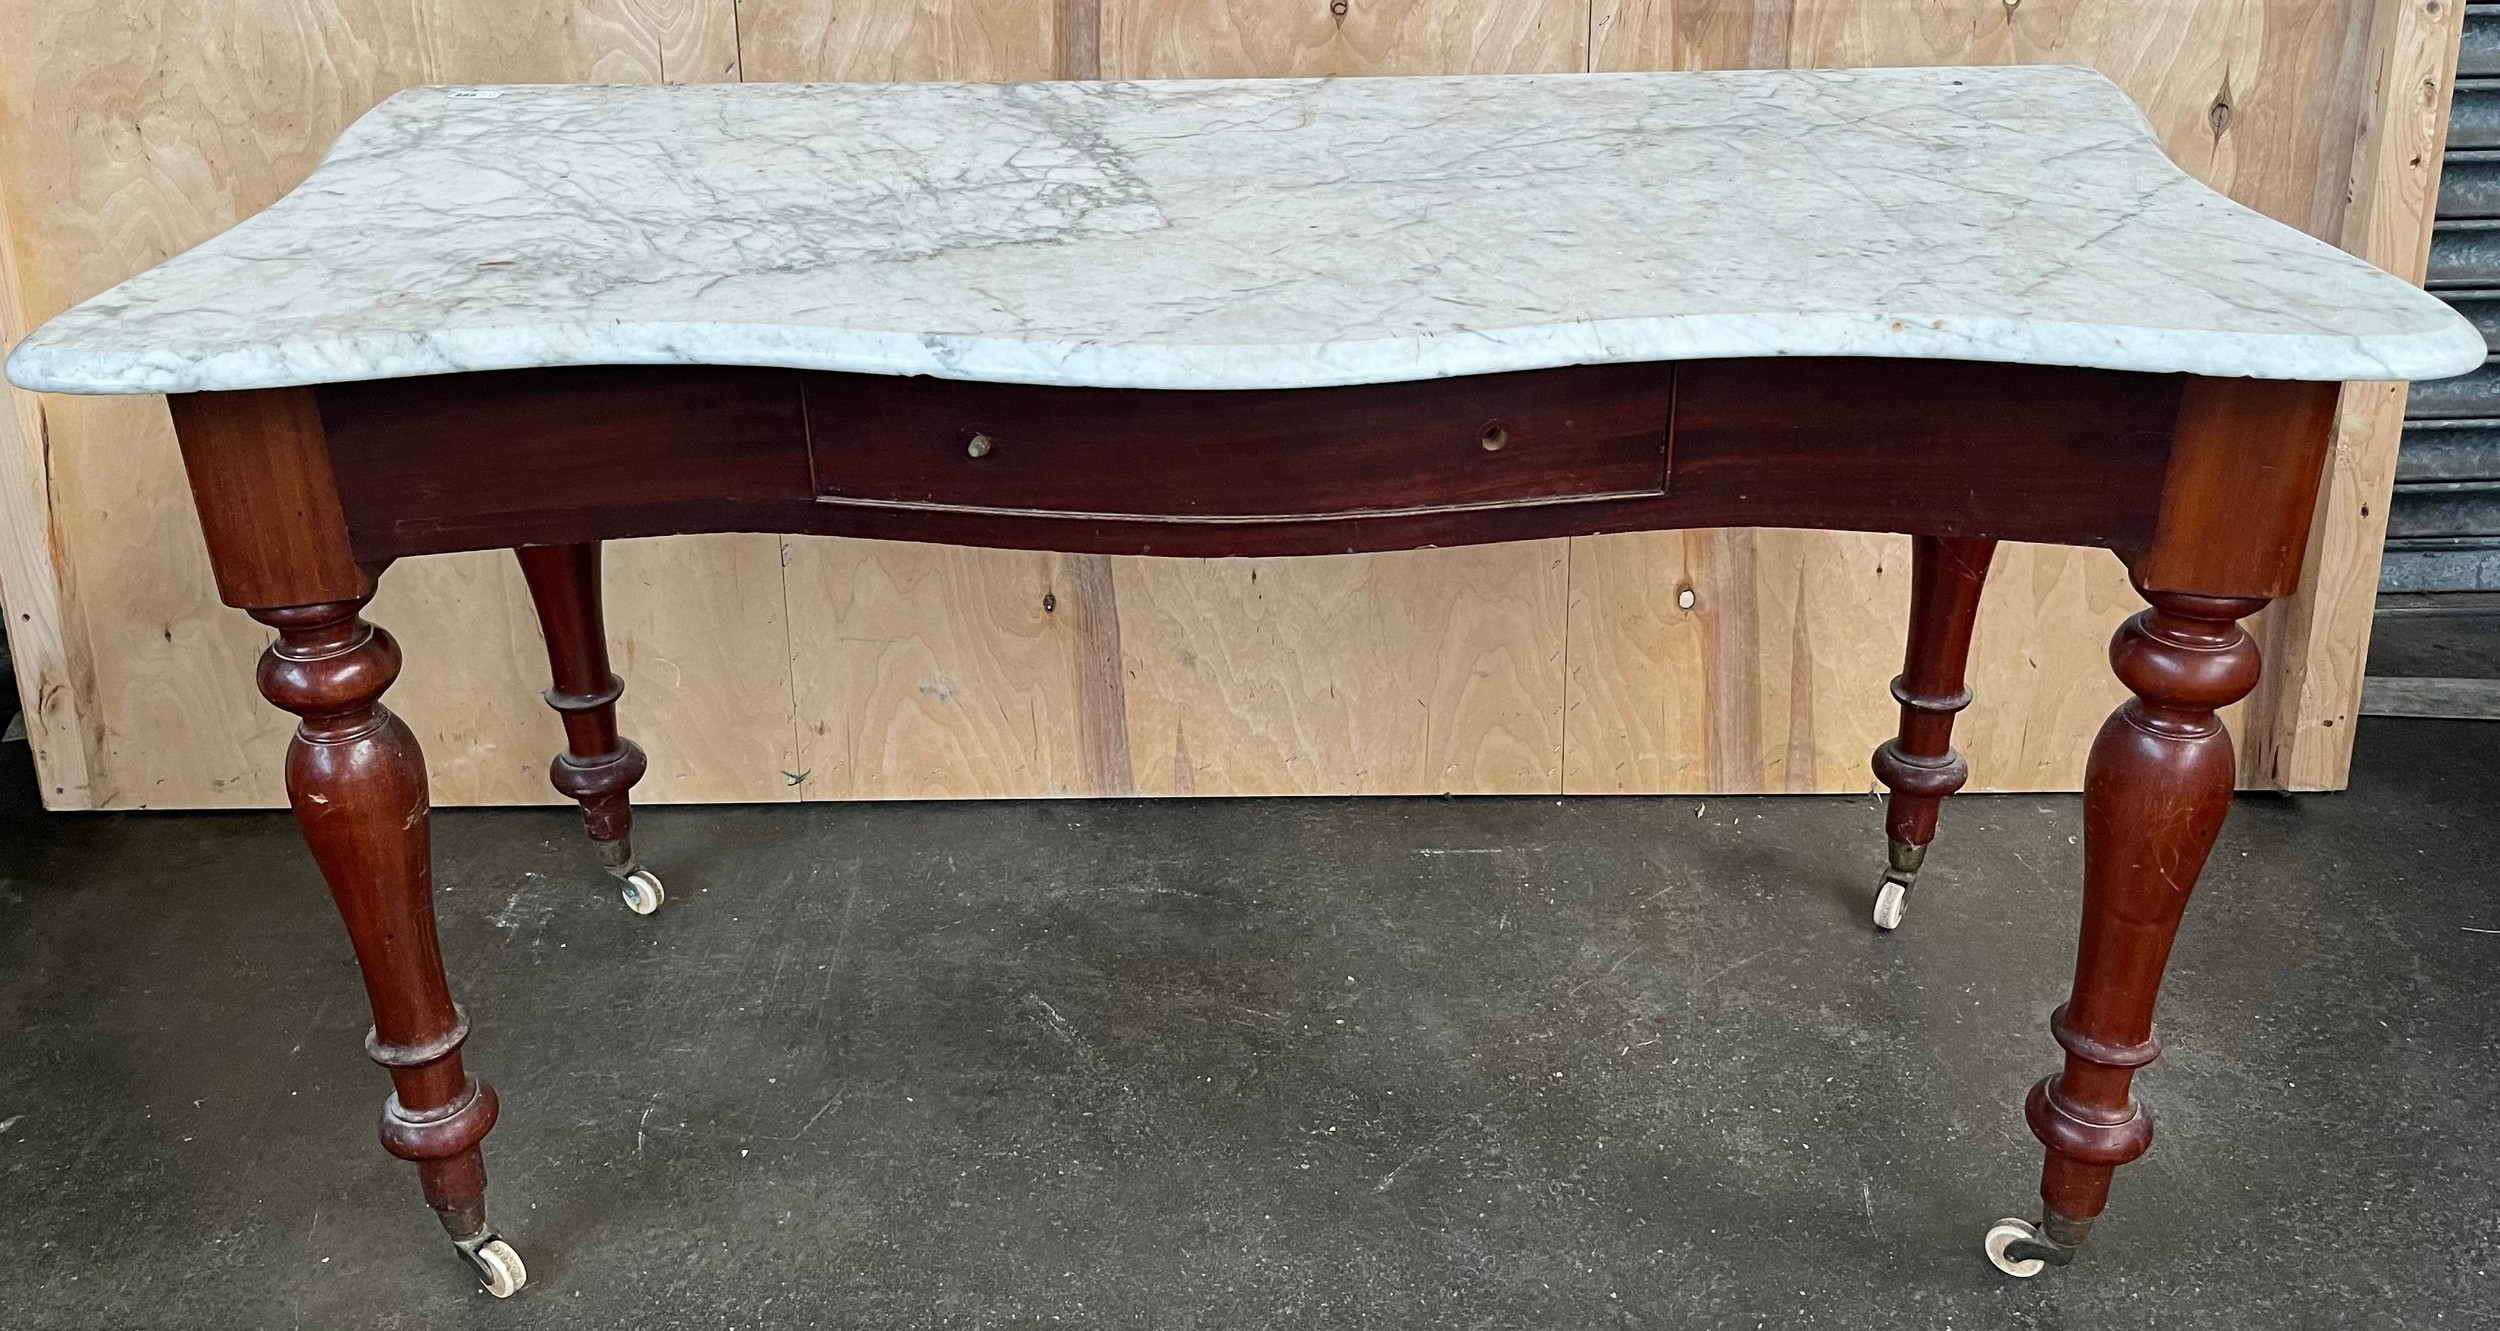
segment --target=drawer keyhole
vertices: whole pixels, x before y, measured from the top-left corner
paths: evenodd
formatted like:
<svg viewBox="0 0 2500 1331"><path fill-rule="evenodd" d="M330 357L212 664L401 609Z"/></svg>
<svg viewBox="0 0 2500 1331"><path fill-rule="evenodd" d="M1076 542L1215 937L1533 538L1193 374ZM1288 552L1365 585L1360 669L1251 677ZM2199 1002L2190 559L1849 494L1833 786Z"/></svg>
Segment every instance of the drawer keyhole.
<svg viewBox="0 0 2500 1331"><path fill-rule="evenodd" d="M1480 434L1480 444L1486 452L1498 452L1505 448L1509 440L1506 428L1497 422L1487 425Z"/></svg>
<svg viewBox="0 0 2500 1331"><path fill-rule="evenodd" d="M988 456L993 448L993 440L985 433L975 433L966 443L966 453L970 458L979 459Z"/></svg>

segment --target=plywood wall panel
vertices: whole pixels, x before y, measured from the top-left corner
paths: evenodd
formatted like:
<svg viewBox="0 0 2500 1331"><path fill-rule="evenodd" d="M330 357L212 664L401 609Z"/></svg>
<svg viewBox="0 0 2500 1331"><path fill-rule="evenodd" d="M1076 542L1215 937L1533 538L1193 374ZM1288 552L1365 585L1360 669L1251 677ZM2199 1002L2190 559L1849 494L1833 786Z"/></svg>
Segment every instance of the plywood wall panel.
<svg viewBox="0 0 2500 1331"><path fill-rule="evenodd" d="M256 657L268 638L260 626L219 603L162 398L46 398L46 427L52 439L54 515L60 548L79 580L102 724L103 808L169 808L284 804L278 760L293 723L260 700L253 682Z"/></svg>
<svg viewBox="0 0 2500 1331"><path fill-rule="evenodd" d="M1243 0L1101 0L1102 72L1111 78L1154 78L1560 72L1586 69L1589 10L1584 0Z"/></svg>
<svg viewBox="0 0 2500 1331"><path fill-rule="evenodd" d="M744 75L750 81L1030 80L1058 77L1057 0L745 0L737 8Z"/></svg>
<svg viewBox="0 0 2500 1331"><path fill-rule="evenodd" d="M2294 791L2342 787L2349 767L2406 398L2402 384L2352 384L2345 389L2300 591L2277 608L2269 648L2277 679L2263 695L2259 761L2251 778ZM2342 246L2417 283L2425 271L2464 9L2452 0L2377 0L2373 16Z"/></svg>
<svg viewBox="0 0 2500 1331"><path fill-rule="evenodd" d="M1591 69L1605 71L1777 68L1788 65L1793 0L1594 0L1591 25Z"/></svg>
<svg viewBox="0 0 2500 1331"><path fill-rule="evenodd" d="M1136 789L1155 794L1552 793L1561 787L1567 541L1556 540L1451 550L1293 560L1122 560L1119 577L1125 692Z"/></svg>
<svg viewBox="0 0 2500 1331"><path fill-rule="evenodd" d="M803 799L1038 797L1099 794L1106 775L1087 769L1080 616L1097 611L1069 556L825 538L792 538L788 543L787 593L792 609L791 647Z"/></svg>
<svg viewBox="0 0 2500 1331"><path fill-rule="evenodd" d="M1572 543L1566 790L1573 793L1858 791L1872 786L1864 758L1890 730L1890 706L1883 685L1898 668L1900 625L1906 620L1908 541L1899 537L1778 530L1715 530L1585 538Z"/></svg>

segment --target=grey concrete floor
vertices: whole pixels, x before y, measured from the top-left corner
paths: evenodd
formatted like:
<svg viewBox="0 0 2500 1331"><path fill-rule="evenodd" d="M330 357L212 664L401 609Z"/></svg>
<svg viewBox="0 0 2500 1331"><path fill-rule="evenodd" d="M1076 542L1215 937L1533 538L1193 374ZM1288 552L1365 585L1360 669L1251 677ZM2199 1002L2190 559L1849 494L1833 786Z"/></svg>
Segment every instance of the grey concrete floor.
<svg viewBox="0 0 2500 1331"><path fill-rule="evenodd" d="M2015 1283L1976 1251L1988 1220L2033 1209L2037 1159L2017 1102L2054 1060L2044 1023L2068 972L2080 860L2074 798L1960 798L1902 933L1865 926L1881 831L1871 799L1297 800L659 809L643 825L673 900L648 920L618 906L564 811L463 811L438 817L439 909L452 975L476 1022L471 1065L502 1088L506 1114L489 1145L495 1215L531 1263L532 1288L501 1305L480 1294L372 1130L385 1079L361 1057L362 994L319 881L283 815L41 816L21 745L0 749L0 1327L1675 1327L2402 1327L2491 1325L2500 1313L2500 1066L2492 1025L2500 989L2500 726L2369 722L2350 794L2242 799L2182 935L2163 1012L2170 1053L2142 1081L2162 1128L2077 1267Z"/></svg>

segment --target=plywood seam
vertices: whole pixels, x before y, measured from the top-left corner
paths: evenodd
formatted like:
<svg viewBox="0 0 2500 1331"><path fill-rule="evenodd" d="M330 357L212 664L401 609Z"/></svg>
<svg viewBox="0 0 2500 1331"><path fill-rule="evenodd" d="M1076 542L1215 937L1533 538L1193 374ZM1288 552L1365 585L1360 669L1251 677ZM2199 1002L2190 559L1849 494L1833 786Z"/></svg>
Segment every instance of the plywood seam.
<svg viewBox="0 0 2500 1331"><path fill-rule="evenodd" d="M1565 794L1569 785L1571 732L1573 720L1572 698L1574 693L1571 650L1574 633L1574 619L1581 612L1573 578L1573 560L1580 538L1564 538L1563 549L1561 656L1559 711L1557 721L1558 749L1554 794Z"/></svg>
<svg viewBox="0 0 2500 1331"><path fill-rule="evenodd" d="M784 759L792 766L783 775L797 791L797 798L803 801L814 797L806 783L813 775L813 765L807 754L798 688L797 659L797 636L793 627L793 612L790 591L790 536L776 536L776 572L779 581L785 692L788 707L789 745Z"/></svg>

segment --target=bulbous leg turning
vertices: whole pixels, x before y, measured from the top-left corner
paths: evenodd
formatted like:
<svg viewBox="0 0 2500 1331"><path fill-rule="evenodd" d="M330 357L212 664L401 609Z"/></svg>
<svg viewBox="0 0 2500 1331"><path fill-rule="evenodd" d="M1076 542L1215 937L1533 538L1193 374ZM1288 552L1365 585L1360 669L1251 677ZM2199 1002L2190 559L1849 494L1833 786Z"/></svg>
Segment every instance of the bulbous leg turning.
<svg viewBox="0 0 2500 1331"><path fill-rule="evenodd" d="M2071 996L2051 1017L2051 1032L2066 1054L2063 1069L2034 1087L2024 1106L2027 1122L2047 1151L2041 1183L2042 1217L2029 1233L1998 1239L2011 1220L1990 1231L1988 1253L2000 1268L2018 1276L2068 1262L2106 1206L2113 1174L2149 1149L2154 1121L2131 1091L2134 1075L2161 1053L2151 1022L2163 973L2184 909L2229 808L2236 778L2231 741L2215 712L2249 694L2259 678L2259 652L2238 624L2266 602L2147 591L2151 607L2122 626L2109 652L2114 669L2133 695L2103 726L2089 755L2085 797L2085 884L2083 918Z"/></svg>
<svg viewBox="0 0 2500 1331"><path fill-rule="evenodd" d="M1890 792L1886 808L1887 868L1879 884L1873 915L1876 927L1890 931L1902 922L1910 893L1936 831L1942 801L1967 783L1968 764L1950 742L1955 715L1972 701L1964 679L1977 609L1996 542L1919 536L1913 546L1911 615L1903 671L1890 688L1901 709L1899 735L1878 747L1871 760L1874 773Z"/></svg>
<svg viewBox="0 0 2500 1331"><path fill-rule="evenodd" d="M366 1052L391 1075L395 1090L383 1105L379 1137L386 1151L417 1166L424 1195L460 1252L473 1263L497 1297L509 1296L527 1281L520 1259L487 1223L482 1142L495 1123L499 1104L492 1086L465 1073L461 1052L470 1027L449 994L431 902L429 799L422 756L411 732L378 701L400 670L400 650L388 634L359 618L364 599L251 613L280 633L259 664L259 685L270 702L302 718L285 762L289 801L347 928L374 1015Z"/></svg>
<svg viewBox="0 0 2500 1331"><path fill-rule="evenodd" d="M550 764L551 785L581 806L586 828L605 870L619 882L622 900L638 914L652 914L666 899L660 879L637 861L632 843L630 790L648 768L642 749L618 733L614 711L624 684L610 669L605 637L598 542L569 545L520 547L514 550L533 598L547 646L553 683L543 696L563 719L568 745Z"/></svg>

